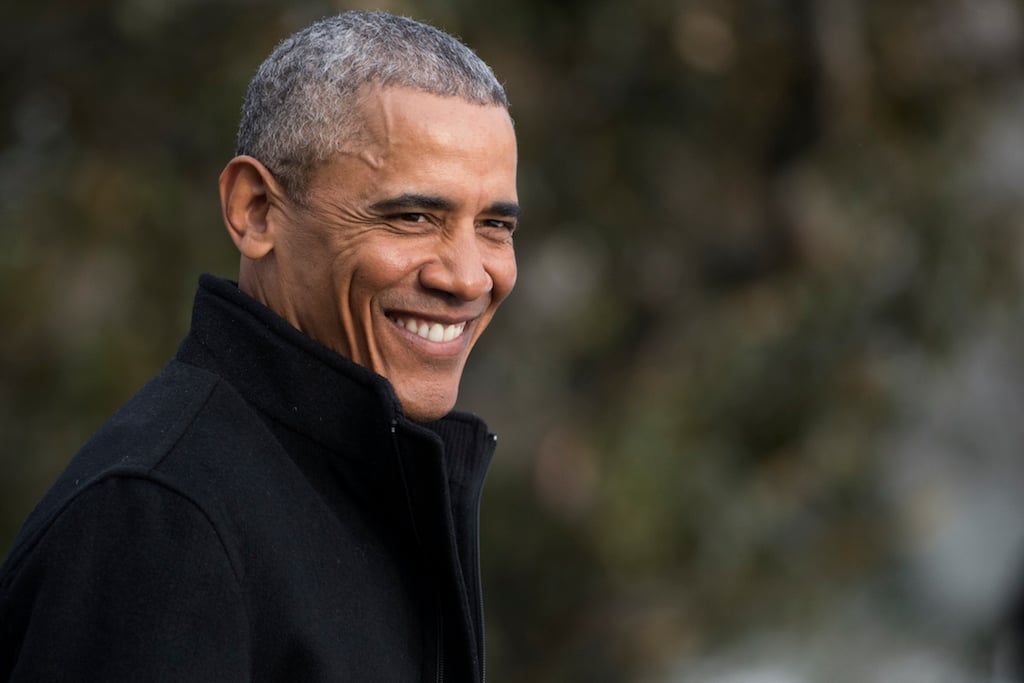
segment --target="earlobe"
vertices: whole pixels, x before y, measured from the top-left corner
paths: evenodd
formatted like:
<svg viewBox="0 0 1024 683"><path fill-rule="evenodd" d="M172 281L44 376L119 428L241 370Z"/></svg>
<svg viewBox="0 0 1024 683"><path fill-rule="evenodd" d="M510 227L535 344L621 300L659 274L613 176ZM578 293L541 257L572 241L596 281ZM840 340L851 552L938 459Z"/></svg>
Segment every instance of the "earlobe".
<svg viewBox="0 0 1024 683"><path fill-rule="evenodd" d="M223 218L226 227L234 243L243 256L255 260L262 258L272 251L274 234L269 221L269 211L271 204L271 187L274 181L266 167L252 156L237 156L229 162L220 176L219 187Z"/></svg>

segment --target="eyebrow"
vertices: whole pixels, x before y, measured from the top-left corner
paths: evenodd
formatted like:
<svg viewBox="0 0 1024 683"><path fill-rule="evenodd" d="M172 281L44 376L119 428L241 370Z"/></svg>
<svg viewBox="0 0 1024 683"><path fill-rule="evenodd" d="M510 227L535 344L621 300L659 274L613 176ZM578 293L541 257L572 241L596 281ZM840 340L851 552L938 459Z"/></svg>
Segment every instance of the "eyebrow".
<svg viewBox="0 0 1024 683"><path fill-rule="evenodd" d="M516 202L496 202L487 207L482 213L491 215L495 215L515 219L519 219L521 215L521 207Z"/></svg>
<svg viewBox="0 0 1024 683"><path fill-rule="evenodd" d="M379 213L390 213L423 209L439 211L452 211L455 207L455 203L449 199L443 197L410 193L406 193L381 200L371 205L370 209ZM521 214L521 207L516 202L500 201L488 206L480 213L518 219Z"/></svg>

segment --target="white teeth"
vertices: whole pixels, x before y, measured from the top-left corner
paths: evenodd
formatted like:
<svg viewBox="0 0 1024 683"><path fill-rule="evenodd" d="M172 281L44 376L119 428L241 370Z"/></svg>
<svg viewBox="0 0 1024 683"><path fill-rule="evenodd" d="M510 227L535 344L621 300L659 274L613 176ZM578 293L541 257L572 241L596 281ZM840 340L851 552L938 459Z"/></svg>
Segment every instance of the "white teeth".
<svg viewBox="0 0 1024 683"><path fill-rule="evenodd" d="M409 319L393 318L394 322L400 327L405 329L425 339L435 342L444 342L453 340L461 336L465 328L465 323L458 323L445 326L439 323L430 323L413 319Z"/></svg>

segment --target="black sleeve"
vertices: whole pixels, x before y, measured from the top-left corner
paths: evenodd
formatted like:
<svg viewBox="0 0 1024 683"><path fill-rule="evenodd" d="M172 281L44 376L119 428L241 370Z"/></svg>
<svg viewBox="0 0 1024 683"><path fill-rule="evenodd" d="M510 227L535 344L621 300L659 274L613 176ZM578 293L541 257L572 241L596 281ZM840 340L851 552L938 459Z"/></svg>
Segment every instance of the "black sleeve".
<svg viewBox="0 0 1024 683"><path fill-rule="evenodd" d="M6 675L13 681L148 681L246 681L250 679L247 621L238 575L213 524L192 501L162 484L143 478L114 476L79 494L4 578L0 593L0 680Z"/></svg>

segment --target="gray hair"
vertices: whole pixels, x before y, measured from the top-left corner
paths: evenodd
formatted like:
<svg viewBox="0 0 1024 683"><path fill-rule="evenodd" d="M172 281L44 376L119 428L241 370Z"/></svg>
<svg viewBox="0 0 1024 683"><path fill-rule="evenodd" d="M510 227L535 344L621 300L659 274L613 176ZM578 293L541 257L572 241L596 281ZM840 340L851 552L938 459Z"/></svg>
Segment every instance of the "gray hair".
<svg viewBox="0 0 1024 683"><path fill-rule="evenodd" d="M431 94L461 98L476 104L509 106L503 89L490 68L473 51L451 35L411 19L380 12L352 11L324 19L282 41L260 67L248 87L242 111L236 154L253 156L269 168L293 201L305 201L312 169L343 149L345 142L360 131L358 98L365 85L410 87Z"/></svg>

